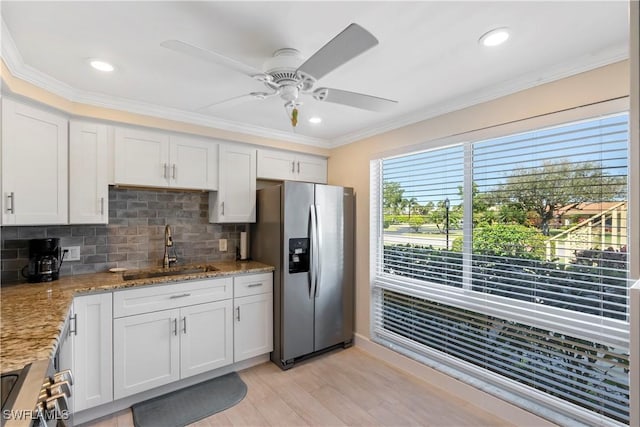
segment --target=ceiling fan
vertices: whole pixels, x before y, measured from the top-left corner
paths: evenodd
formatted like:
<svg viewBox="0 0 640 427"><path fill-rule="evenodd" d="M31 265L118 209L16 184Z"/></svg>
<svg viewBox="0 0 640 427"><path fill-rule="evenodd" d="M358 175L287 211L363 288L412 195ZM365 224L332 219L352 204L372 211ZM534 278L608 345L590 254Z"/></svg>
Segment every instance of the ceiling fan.
<svg viewBox="0 0 640 427"><path fill-rule="evenodd" d="M383 112L393 107L398 101L338 89L322 87L313 89L317 81L330 72L378 44L378 40L370 33L358 24L352 23L305 61L297 49L287 48L279 49L265 63L262 71L216 52L204 49L179 40L168 40L161 43L163 47L194 57L214 62L244 74L263 83L268 88L268 92L253 92L209 105L207 108L238 103L253 99L263 99L278 96L285 101L284 105L293 127L297 126L298 106L303 105L299 100L300 95L309 95L319 101L335 103L372 111Z"/></svg>

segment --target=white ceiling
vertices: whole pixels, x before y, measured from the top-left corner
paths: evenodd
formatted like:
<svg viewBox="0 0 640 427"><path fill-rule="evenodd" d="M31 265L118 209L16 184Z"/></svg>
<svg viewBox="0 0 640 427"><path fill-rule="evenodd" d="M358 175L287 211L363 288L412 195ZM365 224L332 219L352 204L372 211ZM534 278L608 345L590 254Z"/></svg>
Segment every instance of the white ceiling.
<svg viewBox="0 0 640 427"><path fill-rule="evenodd" d="M249 133L327 147L334 146L460 108L627 58L628 54L628 5L627 1L511 2L273 2L211 1L39 2L2 0L2 54L11 71L19 77L77 101ZM163 40L177 39L214 51L261 69L265 60L277 49L293 46L308 58L353 21L364 27L380 40L378 45L322 78L316 86L332 87L397 100L399 104L389 113L375 113L304 97L298 127L293 131L280 98L251 101L205 113L201 108L216 102L266 88L260 82L211 62L186 56L159 46ZM479 46L478 38L490 29L505 26L511 28L512 36L505 45L492 49ZM103 58L118 67L113 74L103 74L88 67L87 58ZM310 125L306 119L313 115L322 116L323 124Z"/></svg>

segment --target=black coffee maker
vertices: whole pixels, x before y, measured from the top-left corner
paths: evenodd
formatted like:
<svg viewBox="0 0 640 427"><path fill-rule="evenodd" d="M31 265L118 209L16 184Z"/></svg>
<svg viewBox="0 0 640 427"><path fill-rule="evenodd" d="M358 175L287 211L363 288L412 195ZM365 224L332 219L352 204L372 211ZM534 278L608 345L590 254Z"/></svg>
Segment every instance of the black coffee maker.
<svg viewBox="0 0 640 427"><path fill-rule="evenodd" d="M59 276L60 267L63 260L61 247L59 238L46 238L44 239L33 239L29 240L29 264L22 270L23 276L27 278L29 283L45 282L57 280Z"/></svg>

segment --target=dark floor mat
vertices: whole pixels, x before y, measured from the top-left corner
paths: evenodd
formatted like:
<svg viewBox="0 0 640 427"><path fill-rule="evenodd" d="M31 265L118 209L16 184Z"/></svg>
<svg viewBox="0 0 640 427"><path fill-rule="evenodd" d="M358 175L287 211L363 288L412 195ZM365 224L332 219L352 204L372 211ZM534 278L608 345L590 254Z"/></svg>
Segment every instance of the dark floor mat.
<svg viewBox="0 0 640 427"><path fill-rule="evenodd" d="M245 384L236 372L219 377L133 405L132 410L135 427L182 427L228 408L238 403L245 397L247 389Z"/></svg>

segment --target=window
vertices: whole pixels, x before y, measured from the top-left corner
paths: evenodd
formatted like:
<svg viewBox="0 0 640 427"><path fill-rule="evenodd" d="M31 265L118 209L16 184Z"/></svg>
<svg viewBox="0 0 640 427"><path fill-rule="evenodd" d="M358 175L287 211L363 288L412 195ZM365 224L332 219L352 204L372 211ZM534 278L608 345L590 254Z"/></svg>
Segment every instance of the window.
<svg viewBox="0 0 640 427"><path fill-rule="evenodd" d="M372 161L372 218L379 217L374 245L372 338L376 341L440 365L450 365L467 379L474 377L568 416L586 422L629 423L628 358L628 295L627 224L628 114L617 114L501 137L472 142Z"/></svg>

